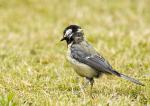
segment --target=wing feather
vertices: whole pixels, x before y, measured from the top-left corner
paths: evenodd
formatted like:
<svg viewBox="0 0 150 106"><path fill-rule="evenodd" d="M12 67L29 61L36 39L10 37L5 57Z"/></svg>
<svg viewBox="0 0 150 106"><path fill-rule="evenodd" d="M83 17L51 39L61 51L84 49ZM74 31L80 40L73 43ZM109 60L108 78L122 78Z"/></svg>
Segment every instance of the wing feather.
<svg viewBox="0 0 150 106"><path fill-rule="evenodd" d="M71 48L71 54L72 58L76 59L76 60L89 66L99 72L110 73L114 73L112 72L111 71L112 67L111 66L105 59L94 50L91 46L89 47L87 46L89 46L88 43L85 47L85 44L83 48L81 45L73 45ZM90 48L90 50L88 49Z"/></svg>
<svg viewBox="0 0 150 106"><path fill-rule="evenodd" d="M84 42L84 46L76 44L77 45L72 45L71 50L71 54L72 58L76 59L76 60L89 66L99 73L103 72L104 73L110 73L122 78L123 78L137 84L144 86L144 84L143 84L137 80L133 78L132 78L120 73L113 69L109 63L89 45L88 43Z"/></svg>

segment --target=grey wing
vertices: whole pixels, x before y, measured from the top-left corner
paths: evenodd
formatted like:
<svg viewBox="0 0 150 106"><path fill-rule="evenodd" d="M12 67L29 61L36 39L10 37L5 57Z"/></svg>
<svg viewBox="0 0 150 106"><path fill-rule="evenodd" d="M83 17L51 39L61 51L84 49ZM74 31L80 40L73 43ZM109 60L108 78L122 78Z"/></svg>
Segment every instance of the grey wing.
<svg viewBox="0 0 150 106"><path fill-rule="evenodd" d="M110 64L101 56L93 49L91 53L90 50L86 50L89 48L84 48L79 45L75 45L77 46L75 47L76 46L72 47L71 52L72 52L71 54L72 58L76 59L78 61L87 65L91 67L97 71L99 72L108 73L116 74L117 76L121 75L115 71L114 72Z"/></svg>
<svg viewBox="0 0 150 106"><path fill-rule="evenodd" d="M72 58L76 59L76 60L89 66L99 72L108 73L110 73L122 78L123 78L137 84L144 86L144 84L143 84L137 80L133 78L132 78L120 73L113 69L112 68L108 62L93 49L93 51L91 47L89 51L88 48L88 44L87 46L86 44L87 48L82 47L84 46L79 45L75 45L73 46L72 46L71 50L71 54Z"/></svg>

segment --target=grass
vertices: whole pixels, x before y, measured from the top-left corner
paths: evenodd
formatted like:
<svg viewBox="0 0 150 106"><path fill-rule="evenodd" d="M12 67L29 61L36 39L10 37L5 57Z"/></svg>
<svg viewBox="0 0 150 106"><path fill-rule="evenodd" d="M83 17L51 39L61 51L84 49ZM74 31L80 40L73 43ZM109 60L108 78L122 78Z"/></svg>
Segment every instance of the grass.
<svg viewBox="0 0 150 106"><path fill-rule="evenodd" d="M0 105L5 106L16 106L20 105L27 106L52 105L65 106L71 106L78 105L82 106L87 105L98 106L130 106L128 105L137 106L150 105L150 30L150 0L80 0L35 0L0 0ZM83 79L77 75L70 66L65 57L67 48L65 43L60 43L59 40L61 39L64 28L70 24L77 24L83 27L87 38L94 47L106 58L107 58L114 68L125 74L134 77L142 82L147 86L141 87L121 79L114 76L104 76L96 80L93 91L94 99L89 98L89 87L87 87L85 93L75 94L75 92L78 92Z"/></svg>

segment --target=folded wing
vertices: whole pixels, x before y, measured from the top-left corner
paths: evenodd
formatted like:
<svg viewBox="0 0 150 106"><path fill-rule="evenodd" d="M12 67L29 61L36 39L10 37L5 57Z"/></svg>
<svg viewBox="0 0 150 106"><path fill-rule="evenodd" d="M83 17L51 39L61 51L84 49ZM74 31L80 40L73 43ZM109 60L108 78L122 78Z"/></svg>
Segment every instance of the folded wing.
<svg viewBox="0 0 150 106"><path fill-rule="evenodd" d="M144 85L142 83L137 80L136 80L118 72L112 68L110 64L101 56L90 46L90 50L88 50L88 46L84 47L77 45L73 45L75 46L79 46L77 47L72 47L71 52L72 52L71 54L72 58L76 59L76 60L89 66L94 69L95 69L95 71L99 72L100 74L100 72L113 74L117 76L125 79L140 85Z"/></svg>

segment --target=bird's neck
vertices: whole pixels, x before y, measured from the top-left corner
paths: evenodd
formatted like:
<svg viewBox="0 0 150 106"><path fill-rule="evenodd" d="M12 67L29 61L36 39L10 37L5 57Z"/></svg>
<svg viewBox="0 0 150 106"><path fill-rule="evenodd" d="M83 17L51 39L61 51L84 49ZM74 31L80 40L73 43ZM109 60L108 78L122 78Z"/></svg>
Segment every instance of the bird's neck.
<svg viewBox="0 0 150 106"><path fill-rule="evenodd" d="M77 44L82 42L83 40L84 42L84 37L82 36L78 37L75 37L73 41L74 44Z"/></svg>

